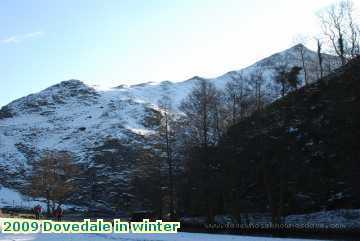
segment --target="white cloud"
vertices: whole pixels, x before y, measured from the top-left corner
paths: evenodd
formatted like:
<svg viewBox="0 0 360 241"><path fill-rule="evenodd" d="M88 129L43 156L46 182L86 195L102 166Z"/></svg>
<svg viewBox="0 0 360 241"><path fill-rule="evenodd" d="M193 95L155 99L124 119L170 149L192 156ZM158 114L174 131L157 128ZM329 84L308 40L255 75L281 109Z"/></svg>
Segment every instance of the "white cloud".
<svg viewBox="0 0 360 241"><path fill-rule="evenodd" d="M15 36L10 36L12 37L8 37L6 38L1 40L2 43L15 43L19 42L19 39Z"/></svg>
<svg viewBox="0 0 360 241"><path fill-rule="evenodd" d="M33 32L25 34L24 37L25 38L31 38L43 35L44 33L41 31L36 31L38 32Z"/></svg>
<svg viewBox="0 0 360 241"><path fill-rule="evenodd" d="M8 44L15 43L19 43L24 41L28 39L39 37L45 34L41 31L37 31L35 32L31 32L19 35L15 35L0 39L0 43Z"/></svg>

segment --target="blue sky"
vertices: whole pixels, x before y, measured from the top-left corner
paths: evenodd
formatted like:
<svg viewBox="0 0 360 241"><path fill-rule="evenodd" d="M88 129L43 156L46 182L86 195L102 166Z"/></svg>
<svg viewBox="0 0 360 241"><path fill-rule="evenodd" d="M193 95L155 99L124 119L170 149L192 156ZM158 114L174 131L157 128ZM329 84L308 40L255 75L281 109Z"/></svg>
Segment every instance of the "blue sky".
<svg viewBox="0 0 360 241"><path fill-rule="evenodd" d="M171 80L176 81L184 80L196 75L207 77L214 77L231 70L239 69L275 52L283 50L294 44L293 37L298 34L315 35L319 30L315 13L321 8L333 2L328 0L245 0L97 0L0 0L0 106L25 95L39 91L49 86L68 79L79 79L88 84L111 86L151 81Z"/></svg>

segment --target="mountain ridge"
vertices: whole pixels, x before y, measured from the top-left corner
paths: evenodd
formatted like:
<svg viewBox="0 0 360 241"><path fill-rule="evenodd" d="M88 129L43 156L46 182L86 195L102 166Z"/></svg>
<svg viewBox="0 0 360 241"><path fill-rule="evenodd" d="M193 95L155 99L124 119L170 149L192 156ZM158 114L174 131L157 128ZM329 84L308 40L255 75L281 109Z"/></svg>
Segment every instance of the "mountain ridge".
<svg viewBox="0 0 360 241"><path fill-rule="evenodd" d="M251 72L251 68L252 69L259 66L266 68L273 67L275 61L279 63L291 60L290 62L295 62L294 59L298 59L299 62L299 57L297 52L300 47L304 48L305 55L309 55L307 57L313 61L317 58L317 53L307 48L301 44L297 44L297 45L280 52L275 53L256 62L246 67L239 70L235 70L229 71L217 77L211 78L202 77L197 75L183 81L173 81L167 80L156 82L150 81L131 85L123 84L118 85L113 87L107 88L97 85L89 85L84 82L80 80L74 79L66 80L35 93L30 94L24 97L19 98L3 106L5 107L18 100L38 94L49 89L58 87L62 85L66 85L67 82L71 83L75 83L83 85L84 89L88 88L98 91L114 90L118 89L123 90L136 89L144 87L170 85L170 86L179 85L183 85L186 83L194 81L200 78L215 82L218 87L222 87L225 85L220 83L223 82L231 76L238 73L243 72ZM325 56L325 59L329 59L334 62L337 61L337 57L325 54L322 55ZM296 63L299 65L301 63Z"/></svg>
<svg viewBox="0 0 360 241"><path fill-rule="evenodd" d="M134 165L133 161L139 152L151 142L151 136L156 129L156 116L160 114L158 103L165 91L170 93L176 113L181 102L190 92L198 79L203 77L195 76L182 82L163 81L158 83L149 82L141 84L103 89L99 87L86 85L82 81L74 79L60 82L37 93L28 95L11 102L0 110L0 170L2 174L0 180L8 185L23 189L26 184L26 179L31 172L32 162L40 157L44 151L53 150L69 151L74 154L78 163L86 168L98 166L102 176L107 176L108 180L102 180L100 185L105 192L115 192L111 186L117 187L120 182L125 193L129 185L129 175ZM264 86L269 92L268 98L270 102L279 97L277 87L273 82L274 69L279 63L286 62L291 66L300 64L296 46L265 58L246 68L236 71L231 71L215 78L206 79L223 91L227 82L240 73L249 78L255 71L262 70L265 82ZM109 169L105 161L121 160L122 166L117 169ZM306 49L304 54L316 62L317 55L315 52ZM250 77L244 84L252 89ZM331 56L329 61L337 58ZM115 150L111 154L108 150Z"/></svg>

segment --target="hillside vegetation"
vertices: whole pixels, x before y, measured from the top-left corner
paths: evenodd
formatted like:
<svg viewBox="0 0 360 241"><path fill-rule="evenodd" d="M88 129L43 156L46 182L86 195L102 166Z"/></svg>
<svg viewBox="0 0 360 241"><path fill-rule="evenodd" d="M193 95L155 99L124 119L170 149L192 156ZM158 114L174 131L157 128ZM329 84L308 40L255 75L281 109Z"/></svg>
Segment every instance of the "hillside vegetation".
<svg viewBox="0 0 360 241"><path fill-rule="evenodd" d="M234 212L271 211L274 219L292 213L307 212L326 209L349 208L360 207L360 188L358 184L360 175L360 58L356 58L346 65L338 69L326 77L310 85L301 88L274 102L263 111L255 114L230 128L217 149L217 157L223 169L221 177L226 185L225 190L221 191L222 199L226 200L223 207L231 210L234 203L241 203Z"/></svg>

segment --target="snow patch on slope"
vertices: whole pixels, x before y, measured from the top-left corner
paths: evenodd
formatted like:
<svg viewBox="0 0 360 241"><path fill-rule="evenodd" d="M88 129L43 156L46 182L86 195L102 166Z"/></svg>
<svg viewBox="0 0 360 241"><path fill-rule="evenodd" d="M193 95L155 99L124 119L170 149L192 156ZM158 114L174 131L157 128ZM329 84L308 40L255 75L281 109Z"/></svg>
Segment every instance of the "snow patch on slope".
<svg viewBox="0 0 360 241"><path fill-rule="evenodd" d="M31 208L38 204L42 205L46 205L45 204L44 200L42 200L38 201L21 194L15 190L0 186L0 207L14 207Z"/></svg>
<svg viewBox="0 0 360 241"><path fill-rule="evenodd" d="M23 208L30 209L39 204L40 205L42 206L45 211L46 205L46 200L42 198L36 199L21 194L17 191L0 185L0 208L5 207L19 208ZM78 210L86 210L83 208L78 206L72 205L63 205L61 206L65 209L72 209L76 208Z"/></svg>

